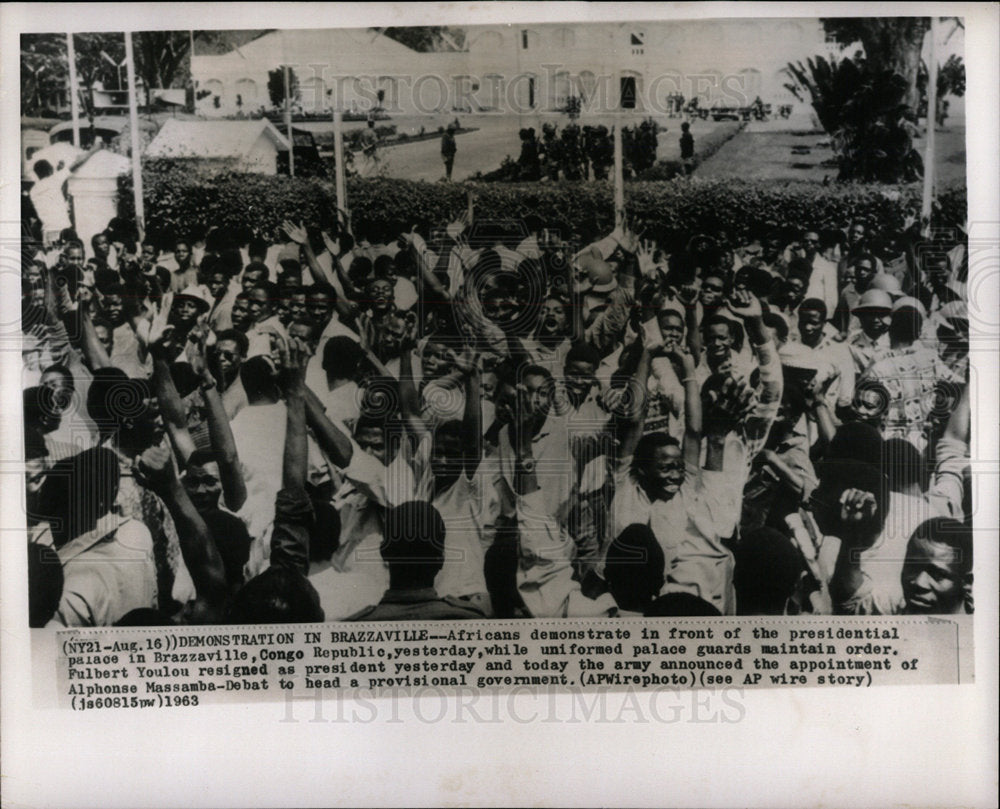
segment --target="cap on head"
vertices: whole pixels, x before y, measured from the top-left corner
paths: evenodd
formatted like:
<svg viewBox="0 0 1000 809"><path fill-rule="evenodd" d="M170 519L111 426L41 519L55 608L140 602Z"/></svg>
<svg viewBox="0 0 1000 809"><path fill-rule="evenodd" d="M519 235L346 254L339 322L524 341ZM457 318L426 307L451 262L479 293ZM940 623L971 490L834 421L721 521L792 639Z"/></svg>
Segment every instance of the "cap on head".
<svg viewBox="0 0 1000 809"><path fill-rule="evenodd" d="M863 293L858 303L852 310L856 313L866 311L882 310L888 312L893 309L893 300L889 293L885 290L872 288Z"/></svg>
<svg viewBox="0 0 1000 809"><path fill-rule="evenodd" d="M597 293L609 292L616 288L617 284L612 267L598 255L591 253L580 257L578 263L581 269L586 273L590 291Z"/></svg>
<svg viewBox="0 0 1000 809"><path fill-rule="evenodd" d="M926 310L924 306L918 299L908 296L904 296L897 299L892 306L892 310L894 313L907 308L916 310L922 317L926 317Z"/></svg>
<svg viewBox="0 0 1000 809"><path fill-rule="evenodd" d="M888 273L878 273L872 280L869 292L876 290L883 291L887 293L894 298L903 297L903 292L899 280L894 276Z"/></svg>
<svg viewBox="0 0 1000 809"><path fill-rule="evenodd" d="M209 291L206 287L199 285L190 285L175 296L174 300L189 299L194 301L202 312L207 312L212 308L214 301Z"/></svg>

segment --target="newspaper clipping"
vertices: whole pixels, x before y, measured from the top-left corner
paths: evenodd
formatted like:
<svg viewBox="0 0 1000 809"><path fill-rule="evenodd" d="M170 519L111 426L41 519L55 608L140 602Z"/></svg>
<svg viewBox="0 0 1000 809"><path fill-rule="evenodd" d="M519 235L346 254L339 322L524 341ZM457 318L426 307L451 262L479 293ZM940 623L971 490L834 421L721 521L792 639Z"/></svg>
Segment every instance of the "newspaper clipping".
<svg viewBox="0 0 1000 809"><path fill-rule="evenodd" d="M972 683L973 527L978 508L969 449L977 379L970 372L970 274L976 270L966 197L964 18L907 16L449 25L377 28L41 31L21 34L21 374L28 593L37 704L93 712L439 692L457 695L535 689L568 693Z"/></svg>

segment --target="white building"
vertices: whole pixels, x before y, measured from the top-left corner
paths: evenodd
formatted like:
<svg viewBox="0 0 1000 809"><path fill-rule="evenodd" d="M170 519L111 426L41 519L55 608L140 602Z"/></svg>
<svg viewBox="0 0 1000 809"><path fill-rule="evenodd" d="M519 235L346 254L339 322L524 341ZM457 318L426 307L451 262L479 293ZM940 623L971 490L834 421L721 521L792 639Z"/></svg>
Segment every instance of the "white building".
<svg viewBox="0 0 1000 809"><path fill-rule="evenodd" d="M561 109L571 94L583 98L585 108L595 112L617 109L623 95L635 97L636 109L655 115L667 112L667 95L680 92L687 100L697 96L703 106L746 106L758 96L767 104L798 104L785 85L790 80L785 65L819 55L842 55L842 48L825 35L818 19L743 19L678 22L587 24L478 25L465 27L465 49L430 53L416 52L373 29L288 30L269 33L225 55L192 57L192 73L197 85L198 111L207 116L246 114L272 107L267 88L268 72L288 63L299 81L297 105L304 112L326 113L333 109L366 111L380 104L391 115L435 114L457 112L542 113ZM961 53L960 37L950 43L950 51Z"/></svg>
<svg viewBox="0 0 1000 809"><path fill-rule="evenodd" d="M145 152L146 159L195 160L206 166L255 173L276 174L278 152L289 150L288 142L275 127L266 120L246 121L191 121L172 119L166 121Z"/></svg>
<svg viewBox="0 0 1000 809"><path fill-rule="evenodd" d="M762 19L749 18L683 22L502 25L466 26L465 49L439 53L418 53L370 28L271 32L225 55L192 57L191 70L197 86L198 112L211 117L255 112L272 107L267 88L268 72L286 64L292 66L299 83L297 105L304 112L326 113L333 109L367 111L379 104L392 116L459 112L542 113L562 109L571 94L583 98L585 108L595 112L617 109L623 95L635 97L636 109L655 115L667 112L667 95L680 92L687 100L697 96L702 106L749 106L757 96L770 105L799 103L784 85L790 81L784 67L816 55L844 57L846 51L825 35L819 19ZM961 35L949 42L948 52L962 53Z"/></svg>

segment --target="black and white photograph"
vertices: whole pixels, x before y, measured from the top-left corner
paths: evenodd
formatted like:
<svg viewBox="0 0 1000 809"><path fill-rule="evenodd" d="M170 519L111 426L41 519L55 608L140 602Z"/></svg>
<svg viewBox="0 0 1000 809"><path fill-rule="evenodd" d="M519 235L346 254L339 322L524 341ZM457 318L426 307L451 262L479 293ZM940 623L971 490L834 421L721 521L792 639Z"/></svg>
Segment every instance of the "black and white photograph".
<svg viewBox="0 0 1000 809"><path fill-rule="evenodd" d="M996 9L984 4L801 4L636 6L566 3L351 8L338 4L218 5L122 9L80 3L81 17L18 6L4 37L3 363L4 625L28 643L35 708L69 707L114 728L109 709L223 710L205 690L292 722L294 699L337 700L370 689L377 721L421 687L478 700L486 693L646 693L655 726L657 692L709 693L723 723L759 722L743 689L836 690L855 712L878 689L929 701L919 687L980 689L995 651L996 559L998 264L996 200ZM536 802L532 792L484 793L467 773L410 796L352 785L339 800L404 805ZM565 793L573 805L669 803L644 783L634 792ZM839 805L840 792L804 791L798 804L760 790L746 805ZM944 792L910 795L902 769L891 778L892 805L947 805ZM974 774L957 775L963 805L983 805ZM704 805L736 805L722 784L704 790ZM866 770L863 796L877 795L878 776Z"/></svg>
<svg viewBox="0 0 1000 809"><path fill-rule="evenodd" d="M905 17L581 24L23 34L21 38L23 397L31 627L617 616L848 615L944 614L973 611L964 37L963 20Z"/></svg>

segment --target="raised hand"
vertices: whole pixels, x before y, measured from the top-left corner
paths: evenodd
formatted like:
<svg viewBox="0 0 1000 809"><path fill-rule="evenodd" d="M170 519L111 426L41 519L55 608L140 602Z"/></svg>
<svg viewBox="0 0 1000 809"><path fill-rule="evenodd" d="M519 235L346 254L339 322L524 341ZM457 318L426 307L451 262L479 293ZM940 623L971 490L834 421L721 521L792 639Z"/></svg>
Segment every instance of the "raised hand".
<svg viewBox="0 0 1000 809"><path fill-rule="evenodd" d="M811 409L815 407L822 402L833 383L839 377L834 373L829 373L821 381L819 375L813 376L805 385L802 392L804 401L807 407Z"/></svg>
<svg viewBox="0 0 1000 809"><path fill-rule="evenodd" d="M679 366L682 371L681 379L685 379L694 375L695 371L695 361L693 356L688 348L683 342L679 343L671 342L673 343L663 345L662 350L663 355Z"/></svg>
<svg viewBox="0 0 1000 809"><path fill-rule="evenodd" d="M216 385L216 380L211 371L209 363L207 349L210 336L213 336L208 324L208 317L205 313L199 317L197 323L188 334L188 345L186 351L188 360L193 370L205 384Z"/></svg>
<svg viewBox="0 0 1000 809"><path fill-rule="evenodd" d="M296 225L289 220L282 222L282 229L293 242L301 245L307 243L308 235L306 229L300 224Z"/></svg>
<svg viewBox="0 0 1000 809"><path fill-rule="evenodd" d="M655 277L657 271L657 267L653 257L656 250L656 244L651 240L642 240L639 244L636 253L638 263L641 273L645 276L651 276Z"/></svg>
<svg viewBox="0 0 1000 809"><path fill-rule="evenodd" d="M279 374L279 383L286 397L303 393L305 385L305 375L311 352L307 344L298 338L290 337L279 345L279 351L281 359L281 368Z"/></svg>
<svg viewBox="0 0 1000 809"><path fill-rule="evenodd" d="M136 479L145 487L154 491L161 490L173 483L176 478L172 460L172 451L166 446L156 446L146 449L135 461L133 467L133 473Z"/></svg>
<svg viewBox="0 0 1000 809"><path fill-rule="evenodd" d="M151 309L147 311L147 318L140 320L136 330L136 336L141 345L151 354L162 356L168 355L173 346L173 338L174 326L168 323L174 293L168 292L163 295L158 304L154 304Z"/></svg>
<svg viewBox="0 0 1000 809"><path fill-rule="evenodd" d="M676 297L684 306L692 306L697 302L699 294L699 287L697 282L683 285L676 290Z"/></svg>
<svg viewBox="0 0 1000 809"><path fill-rule="evenodd" d="M874 495L869 492L852 488L844 491L839 499L841 521L847 524L855 524L871 520L876 515L877 505Z"/></svg>
<svg viewBox="0 0 1000 809"><path fill-rule="evenodd" d="M735 316L742 320L762 317L763 312L761 304L759 300L753 293L748 290L734 290L727 301L729 311Z"/></svg>
<svg viewBox="0 0 1000 809"><path fill-rule="evenodd" d="M745 383L731 376L726 378L718 389L709 391L704 399L705 432L717 435L723 435L735 429L747 414L752 404L753 390Z"/></svg>
<svg viewBox="0 0 1000 809"><path fill-rule="evenodd" d="M322 237L327 250L335 257L340 255L340 242L338 237L335 241L327 231L322 231Z"/></svg>
<svg viewBox="0 0 1000 809"><path fill-rule="evenodd" d="M466 209L456 220L448 224L446 228L447 233L451 238L456 239L469 227L469 213Z"/></svg>
<svg viewBox="0 0 1000 809"><path fill-rule="evenodd" d="M475 372L476 368L476 354L469 346L465 346L460 354L452 349L448 349L448 356L454 368L459 371L463 377L468 376Z"/></svg>

